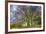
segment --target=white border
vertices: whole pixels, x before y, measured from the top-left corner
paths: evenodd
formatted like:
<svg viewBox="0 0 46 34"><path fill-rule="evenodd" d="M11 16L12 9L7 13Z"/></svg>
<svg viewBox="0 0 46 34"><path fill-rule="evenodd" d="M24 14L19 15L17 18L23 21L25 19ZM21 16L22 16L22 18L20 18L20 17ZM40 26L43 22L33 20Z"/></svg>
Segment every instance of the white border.
<svg viewBox="0 0 46 34"><path fill-rule="evenodd" d="M10 3L9 1L8 6L8 32L17 31L23 31L34 30L43 30L43 5L41 4L32 4L20 3ZM41 14L41 19L42 25L41 23L41 28L30 28L18 29L10 29L10 4L13 5L25 5L36 6L41 6L42 16Z"/></svg>

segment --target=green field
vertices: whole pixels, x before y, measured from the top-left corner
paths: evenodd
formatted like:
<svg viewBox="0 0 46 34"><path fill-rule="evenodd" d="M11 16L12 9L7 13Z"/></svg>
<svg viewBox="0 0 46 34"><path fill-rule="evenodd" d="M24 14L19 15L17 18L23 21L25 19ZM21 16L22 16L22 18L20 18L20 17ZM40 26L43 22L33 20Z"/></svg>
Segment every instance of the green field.
<svg viewBox="0 0 46 34"><path fill-rule="evenodd" d="M15 23L11 25L10 26L11 30L13 28L40 28L41 26L41 20L39 16L32 16L34 17L27 20L20 20Z"/></svg>

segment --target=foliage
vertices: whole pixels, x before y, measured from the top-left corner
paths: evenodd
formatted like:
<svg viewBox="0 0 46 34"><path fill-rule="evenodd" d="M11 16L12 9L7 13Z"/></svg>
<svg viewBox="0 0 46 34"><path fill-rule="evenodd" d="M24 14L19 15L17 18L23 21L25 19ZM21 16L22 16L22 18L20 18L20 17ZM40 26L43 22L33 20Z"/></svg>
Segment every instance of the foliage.
<svg viewBox="0 0 46 34"><path fill-rule="evenodd" d="M34 10L36 11L32 11L30 6L21 6L23 7L19 6L18 10L20 7L21 10L19 10L22 14L21 13L21 17L24 19L18 20L13 24L10 25L11 30L13 28L36 28L41 27L41 15L37 14L38 11Z"/></svg>

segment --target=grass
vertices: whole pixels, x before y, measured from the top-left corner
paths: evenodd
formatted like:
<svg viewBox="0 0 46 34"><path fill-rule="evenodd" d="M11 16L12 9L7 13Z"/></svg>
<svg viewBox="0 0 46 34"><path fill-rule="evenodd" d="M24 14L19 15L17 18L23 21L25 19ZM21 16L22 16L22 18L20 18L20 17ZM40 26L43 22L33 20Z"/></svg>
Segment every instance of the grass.
<svg viewBox="0 0 46 34"><path fill-rule="evenodd" d="M10 27L11 29L16 29L16 28L40 28L41 27L41 21L40 21L41 20L41 17L38 16L36 17L36 16L34 16L32 17L32 21L31 21L31 18L27 20L23 21L22 20L18 21L18 23L10 24ZM20 24L19 22L21 22ZM19 24L18 23L19 23Z"/></svg>

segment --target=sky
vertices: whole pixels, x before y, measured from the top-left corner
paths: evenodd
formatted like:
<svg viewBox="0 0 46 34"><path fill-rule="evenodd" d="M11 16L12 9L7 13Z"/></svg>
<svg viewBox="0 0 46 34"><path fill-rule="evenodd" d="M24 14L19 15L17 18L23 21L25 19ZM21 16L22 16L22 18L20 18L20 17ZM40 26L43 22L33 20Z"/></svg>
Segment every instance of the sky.
<svg viewBox="0 0 46 34"><path fill-rule="evenodd" d="M22 11L22 8L19 7L24 7L19 5L10 5L10 21L12 23L16 22L17 19L21 20L20 19L22 19L21 16L22 13L20 11ZM38 8L38 6L27 6L27 7L31 7L31 10L34 11ZM26 7L26 6L25 7Z"/></svg>

